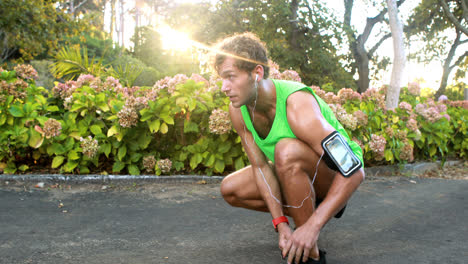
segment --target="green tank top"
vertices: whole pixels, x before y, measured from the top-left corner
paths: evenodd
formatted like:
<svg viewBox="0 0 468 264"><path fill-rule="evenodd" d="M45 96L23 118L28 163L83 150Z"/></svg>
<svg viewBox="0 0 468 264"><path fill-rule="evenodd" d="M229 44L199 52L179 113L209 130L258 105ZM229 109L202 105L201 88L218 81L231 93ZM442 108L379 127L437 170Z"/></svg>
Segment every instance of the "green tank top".
<svg viewBox="0 0 468 264"><path fill-rule="evenodd" d="M313 90L303 84L296 82L281 80L272 80L276 88L276 111L274 120L269 134L263 139L258 135L253 125L247 108L245 105L241 106L241 111L243 119L247 129L251 132L256 143L269 160L274 163L274 154L276 145L282 138L297 138L294 134L289 125L286 112L286 102L288 97L293 93L302 90L308 91L316 98L322 114L327 122L335 129L346 139L352 150L364 165L362 150L358 144L350 139L349 136L343 127L338 121L328 104L315 94Z"/></svg>

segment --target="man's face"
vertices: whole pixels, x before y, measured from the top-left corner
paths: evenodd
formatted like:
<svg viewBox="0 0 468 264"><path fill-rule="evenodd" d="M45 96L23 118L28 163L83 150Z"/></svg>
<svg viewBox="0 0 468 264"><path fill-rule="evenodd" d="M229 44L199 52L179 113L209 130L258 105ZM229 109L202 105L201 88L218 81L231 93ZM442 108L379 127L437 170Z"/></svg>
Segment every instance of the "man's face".
<svg viewBox="0 0 468 264"><path fill-rule="evenodd" d="M235 66L235 59L228 57L221 65L219 68L219 74L223 81L222 88L221 90L228 96L231 102L234 107L238 108L243 105L247 104L254 99L255 93L254 85L254 81L250 73L239 69Z"/></svg>

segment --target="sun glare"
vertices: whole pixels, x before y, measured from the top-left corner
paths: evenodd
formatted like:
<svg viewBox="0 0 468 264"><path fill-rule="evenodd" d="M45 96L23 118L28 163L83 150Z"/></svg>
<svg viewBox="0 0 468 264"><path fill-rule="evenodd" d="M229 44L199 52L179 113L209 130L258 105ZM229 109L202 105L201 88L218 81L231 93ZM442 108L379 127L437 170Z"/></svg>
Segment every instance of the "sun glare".
<svg viewBox="0 0 468 264"><path fill-rule="evenodd" d="M161 36L162 46L163 49L168 50L186 51L190 49L193 45L193 41L189 38L188 34L181 32L175 30L166 25L159 27L158 32L159 32Z"/></svg>

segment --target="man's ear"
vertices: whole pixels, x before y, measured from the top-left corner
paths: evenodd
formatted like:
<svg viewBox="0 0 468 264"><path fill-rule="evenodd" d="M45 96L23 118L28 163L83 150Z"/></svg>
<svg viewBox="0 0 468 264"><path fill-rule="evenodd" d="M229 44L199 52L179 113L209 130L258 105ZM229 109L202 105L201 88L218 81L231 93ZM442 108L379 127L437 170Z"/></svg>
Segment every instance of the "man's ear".
<svg viewBox="0 0 468 264"><path fill-rule="evenodd" d="M253 69L252 74L252 78L256 80L257 81L259 81L263 79L264 73L264 69L262 65L258 65Z"/></svg>

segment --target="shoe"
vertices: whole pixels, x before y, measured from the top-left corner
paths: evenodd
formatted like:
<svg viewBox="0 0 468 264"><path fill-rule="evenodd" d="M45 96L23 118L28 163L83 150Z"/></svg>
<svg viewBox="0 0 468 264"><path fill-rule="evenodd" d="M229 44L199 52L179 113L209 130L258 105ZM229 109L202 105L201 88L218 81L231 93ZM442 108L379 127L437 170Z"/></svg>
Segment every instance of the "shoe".
<svg viewBox="0 0 468 264"><path fill-rule="evenodd" d="M321 250L319 250L319 255L320 259L319 260L315 260L311 258L309 258L306 262L302 262L302 259L300 263L301 264L326 264L326 257L325 259L326 252Z"/></svg>

